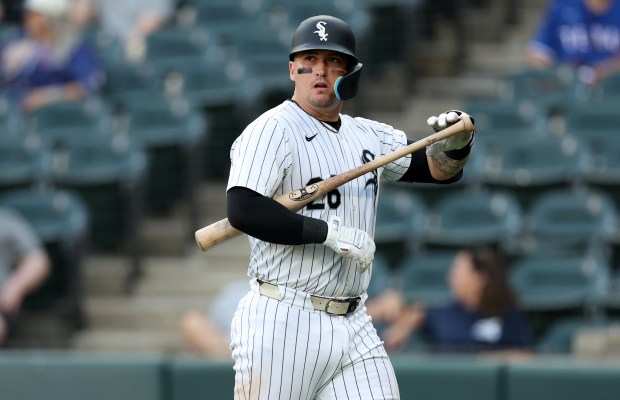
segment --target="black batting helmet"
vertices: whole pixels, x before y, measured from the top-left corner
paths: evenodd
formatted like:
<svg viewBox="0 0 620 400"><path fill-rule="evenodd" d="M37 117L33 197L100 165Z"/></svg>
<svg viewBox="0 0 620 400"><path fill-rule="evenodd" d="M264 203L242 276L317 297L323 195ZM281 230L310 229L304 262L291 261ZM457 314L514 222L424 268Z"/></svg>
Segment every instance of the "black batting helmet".
<svg viewBox="0 0 620 400"><path fill-rule="evenodd" d="M308 50L333 50L347 55L353 58L357 62L355 37L351 29L347 23L335 17L326 15L317 15L309 18L301 22L293 35L289 58L292 62L295 53Z"/></svg>
<svg viewBox="0 0 620 400"><path fill-rule="evenodd" d="M359 63L356 53L356 44L355 37L349 25L340 19L332 16L324 15L317 15L309 18L301 22L294 33L289 54L290 61L292 61L296 53L309 50L332 50L346 55L353 59L352 66L347 74L339 78L334 85L334 91L338 99L343 100L347 100L353 98L356 94L363 64Z"/></svg>

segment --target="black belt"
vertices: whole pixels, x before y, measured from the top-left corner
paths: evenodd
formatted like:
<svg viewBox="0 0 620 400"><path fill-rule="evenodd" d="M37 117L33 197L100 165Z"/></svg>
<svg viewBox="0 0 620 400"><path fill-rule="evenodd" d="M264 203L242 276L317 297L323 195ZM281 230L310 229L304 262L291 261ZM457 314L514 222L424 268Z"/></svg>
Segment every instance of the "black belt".
<svg viewBox="0 0 620 400"><path fill-rule="evenodd" d="M332 298L314 295L309 295L313 306L316 311L323 311L329 314L338 315L346 315L355 311L361 303L361 297L343 298ZM268 297L278 300L282 299L283 295L278 286L259 280L257 280L259 284L259 292Z"/></svg>

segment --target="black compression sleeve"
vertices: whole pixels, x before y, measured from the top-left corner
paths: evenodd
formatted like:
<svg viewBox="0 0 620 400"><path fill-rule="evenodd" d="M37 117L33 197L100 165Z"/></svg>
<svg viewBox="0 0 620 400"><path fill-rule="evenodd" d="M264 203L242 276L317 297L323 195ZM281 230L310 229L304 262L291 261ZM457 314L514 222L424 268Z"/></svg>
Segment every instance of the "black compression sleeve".
<svg viewBox="0 0 620 400"><path fill-rule="evenodd" d="M244 187L233 187L227 191L227 213L229 221L233 227L249 235L271 243L291 245L314 243L323 243L327 236L328 227L326 222L318 219L303 216L291 211L276 201Z"/></svg>
<svg viewBox="0 0 620 400"><path fill-rule="evenodd" d="M463 172L462 170L456 175L448 180L440 181L433 178L429 167L425 148L412 153L410 166L403 176L398 181L405 182L432 183L441 184L447 184L455 182L461 179ZM413 143L408 140L408 144Z"/></svg>

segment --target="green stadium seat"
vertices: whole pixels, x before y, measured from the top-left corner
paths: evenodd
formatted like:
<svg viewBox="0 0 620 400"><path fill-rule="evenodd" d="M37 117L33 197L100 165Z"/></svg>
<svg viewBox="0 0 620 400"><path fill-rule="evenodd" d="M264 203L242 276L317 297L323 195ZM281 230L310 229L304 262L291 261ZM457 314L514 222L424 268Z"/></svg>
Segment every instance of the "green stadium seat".
<svg viewBox="0 0 620 400"><path fill-rule="evenodd" d="M377 251L385 255L393 263L397 262L407 254L416 250L419 246L420 236L426 223L427 207L414 191L393 186L384 185L379 195L374 239L377 246Z"/></svg>
<svg viewBox="0 0 620 400"><path fill-rule="evenodd" d="M180 97L186 100L209 121L209 130L211 134L207 134L202 165L204 176L226 176L230 163L229 151L234 139L240 134L251 115L258 106L260 95L260 82L251 72L252 68L247 68L238 63L228 62L197 61L178 64L171 66L166 65L160 66L156 73L157 79L163 82L163 90L167 96Z"/></svg>
<svg viewBox="0 0 620 400"><path fill-rule="evenodd" d="M463 169L463 174L460 180L449 184L423 183L415 183L409 186L399 183L401 189L411 188L409 189L426 204L427 209L431 209L433 206L446 197L466 195L467 192L474 191L480 188L482 183L482 178L480 165L481 159L479 158L481 154L480 148L471 153L467 167Z"/></svg>
<svg viewBox="0 0 620 400"><path fill-rule="evenodd" d="M559 114L563 114L575 95L577 85L574 72L569 68L556 67L550 68L533 68L525 67L510 72L504 76L504 87L502 91L501 96L518 103L525 102L540 108L548 115Z"/></svg>
<svg viewBox="0 0 620 400"><path fill-rule="evenodd" d="M112 99L122 95L124 93L152 89L158 89L158 83L154 74L153 67L143 64L135 65L122 61L108 62L104 64L106 76L105 84L103 88L103 93L107 98Z"/></svg>
<svg viewBox="0 0 620 400"><path fill-rule="evenodd" d="M129 283L139 274L142 256L138 227L143 217L142 213L144 194L143 188L146 177L148 162L144 148L130 137L121 135L110 136L104 135L91 135L84 137L68 135L54 144L50 181L54 186L77 192L90 210L91 218L89 237L92 248L97 250L126 249L131 259L131 268L127 278Z"/></svg>
<svg viewBox="0 0 620 400"><path fill-rule="evenodd" d="M23 115L17 107L10 102L8 98L0 94L0 136L9 136L22 134L24 127Z"/></svg>
<svg viewBox="0 0 620 400"><path fill-rule="evenodd" d="M581 317L579 318L569 318L560 320L554 323L538 342L536 345L536 352L540 354L559 354L568 355L573 353L573 341L581 329L604 328L619 324L615 321L599 318L587 318Z"/></svg>
<svg viewBox="0 0 620 400"><path fill-rule="evenodd" d="M98 57L103 63L124 61L126 56L123 42L121 38L101 28L100 24L90 24L81 30L81 37L96 53Z"/></svg>
<svg viewBox="0 0 620 400"><path fill-rule="evenodd" d="M529 136L504 142L496 142L500 147L496 153L485 160L481 178L482 185L490 189L507 192L515 195L523 209L528 208L532 200L541 194L552 189L567 188L582 180L582 172L588 156L587 149L577 138L566 136L559 138L552 136L535 137Z"/></svg>
<svg viewBox="0 0 620 400"><path fill-rule="evenodd" d="M610 267L609 262L598 254L592 253L558 251L539 254L534 253L522 255L509 264L509 278L520 307L526 315L536 340L541 339L556 322L568 318L576 318L589 317L597 313L601 308L600 303L603 297L610 278Z"/></svg>
<svg viewBox="0 0 620 400"><path fill-rule="evenodd" d="M211 34L215 34L217 40L225 40L226 36L219 36L220 34L231 33L233 29L241 27L242 25L255 22L272 2L270 1L240 1L218 0L189 0L185 3L191 8L193 17L190 23L190 25L204 28Z"/></svg>
<svg viewBox="0 0 620 400"><path fill-rule="evenodd" d="M398 287L403 293L407 302L412 303L418 302L431 305L436 304L442 304L451 300L451 293L446 279L448 272L452 265L456 251L454 250L444 250L440 251L427 251L411 255L399 263L396 269L401 275L400 284Z"/></svg>
<svg viewBox="0 0 620 400"><path fill-rule="evenodd" d="M288 55L290 48L290 36L283 36L280 31L267 27L257 26L257 24L248 24L241 30L242 34L235 41L235 54L233 61L245 66L252 74L258 78L259 87L258 92L261 96L258 100L261 105L261 110L275 106L291 96L295 85L290 79L287 66Z"/></svg>
<svg viewBox="0 0 620 400"><path fill-rule="evenodd" d="M0 205L15 209L27 219L43 242L51 242L56 241L67 242L82 241L87 234L89 215L89 211L87 207L76 193L59 189L49 188L30 188L9 191L0 196Z"/></svg>
<svg viewBox="0 0 620 400"><path fill-rule="evenodd" d="M27 187L35 184L44 182L49 172L47 164L50 155L49 150L41 140L34 135L0 135L0 193L11 189Z"/></svg>
<svg viewBox="0 0 620 400"><path fill-rule="evenodd" d="M615 72L605 78L596 85L593 85L587 88L588 90L586 99L589 102L610 102L612 103L620 98L620 73Z"/></svg>
<svg viewBox="0 0 620 400"><path fill-rule="evenodd" d="M523 308L529 310L550 310L574 307L584 307L598 298L601 290L608 280L609 268L603 261L594 257L582 256L558 256L543 257L530 256L519 259L511 265L510 278Z"/></svg>
<svg viewBox="0 0 620 400"><path fill-rule="evenodd" d="M386 290L393 286L393 269L384 256L376 255L373 261L372 268L372 274L367 291L368 297L371 298L378 296Z"/></svg>
<svg viewBox="0 0 620 400"><path fill-rule="evenodd" d="M587 163L584 167L582 175L584 184L594 189L608 194L613 200L618 208L620 205L620 189L617 184L620 180L620 141L617 132L605 131L596 131L582 132L582 136L584 140L589 146L589 151L590 155Z"/></svg>
<svg viewBox="0 0 620 400"><path fill-rule="evenodd" d="M162 29L155 31L146 38L146 46L144 63L149 64L156 64L162 62L175 63L175 60L200 59L206 57L208 47L210 44L209 37L201 30L189 28L177 25L170 25Z"/></svg>
<svg viewBox="0 0 620 400"><path fill-rule="evenodd" d="M536 133L544 133L545 126L547 121L545 116L539 108L532 104L526 103L520 103L516 101L502 101L495 99L491 100L485 99L475 100L466 100L462 109L474 118L477 132L481 132L479 136L491 136L495 131L506 130L514 131L517 130L527 130Z"/></svg>
<svg viewBox="0 0 620 400"><path fill-rule="evenodd" d="M202 108L211 106L245 104L251 103L256 97L258 89L258 81L247 70L229 62L213 62L205 60L172 65L161 65L155 66L156 79L162 82L164 93L168 96L180 96L186 99L196 108Z"/></svg>
<svg viewBox="0 0 620 400"><path fill-rule="evenodd" d="M146 205L149 211L158 214L167 213L180 201L188 201L188 238L193 238L193 233L198 227L198 206L196 202L194 190L199 181L201 168L201 157L208 128L206 117L181 97L169 100L151 91L125 93L117 102L127 122L126 135L140 144L146 151L149 158L148 173L146 183Z"/></svg>
<svg viewBox="0 0 620 400"><path fill-rule="evenodd" d="M618 123L620 123L620 115L617 111L616 103L610 102L575 102L571 108L567 111L565 119L565 132L576 137L583 137L587 138L589 134L600 132L605 132L610 135L618 133Z"/></svg>
<svg viewBox="0 0 620 400"><path fill-rule="evenodd" d="M504 247L511 247L516 239L521 227L521 209L516 199L510 194L482 190L464 193L459 196L450 196L442 199L430 209L430 213L427 219L427 223L421 235L422 247L443 247L458 248L473 245L498 245Z"/></svg>
<svg viewBox="0 0 620 400"><path fill-rule="evenodd" d="M539 242L548 245L561 246L568 248L575 246L586 249L592 241L599 241L605 243L611 242L617 234L617 212L615 204L606 194L583 188L581 189L567 189L547 192L534 199L526 212L527 220L522 231L522 241L533 243Z"/></svg>
<svg viewBox="0 0 620 400"><path fill-rule="evenodd" d="M599 300L598 305L604 314L612 318L620 318L620 272L617 268L612 271L611 276L605 292Z"/></svg>
<svg viewBox="0 0 620 400"><path fill-rule="evenodd" d="M54 103L34 111L26 116L27 129L32 133L43 136L60 132L64 133L69 132L79 132L83 131L108 133L112 131L113 127L113 115L105 99L92 97L82 101L70 101Z"/></svg>

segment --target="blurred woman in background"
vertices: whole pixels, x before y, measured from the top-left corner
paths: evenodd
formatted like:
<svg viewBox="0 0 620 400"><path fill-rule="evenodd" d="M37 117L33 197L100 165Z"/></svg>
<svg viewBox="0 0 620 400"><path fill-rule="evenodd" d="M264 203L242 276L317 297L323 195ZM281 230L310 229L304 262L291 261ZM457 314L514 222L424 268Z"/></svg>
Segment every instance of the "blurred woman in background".
<svg viewBox="0 0 620 400"><path fill-rule="evenodd" d="M413 332L418 331L427 337L432 351L448 353L479 352L530 352L535 343L525 318L518 308L514 294L507 279L504 259L497 250L484 247L464 248L457 253L447 276L447 281L451 291L452 301L447 304L439 306L426 306L422 304L411 304L406 306L398 318L385 331L383 335L385 346L389 351L398 351L404 348Z"/></svg>

